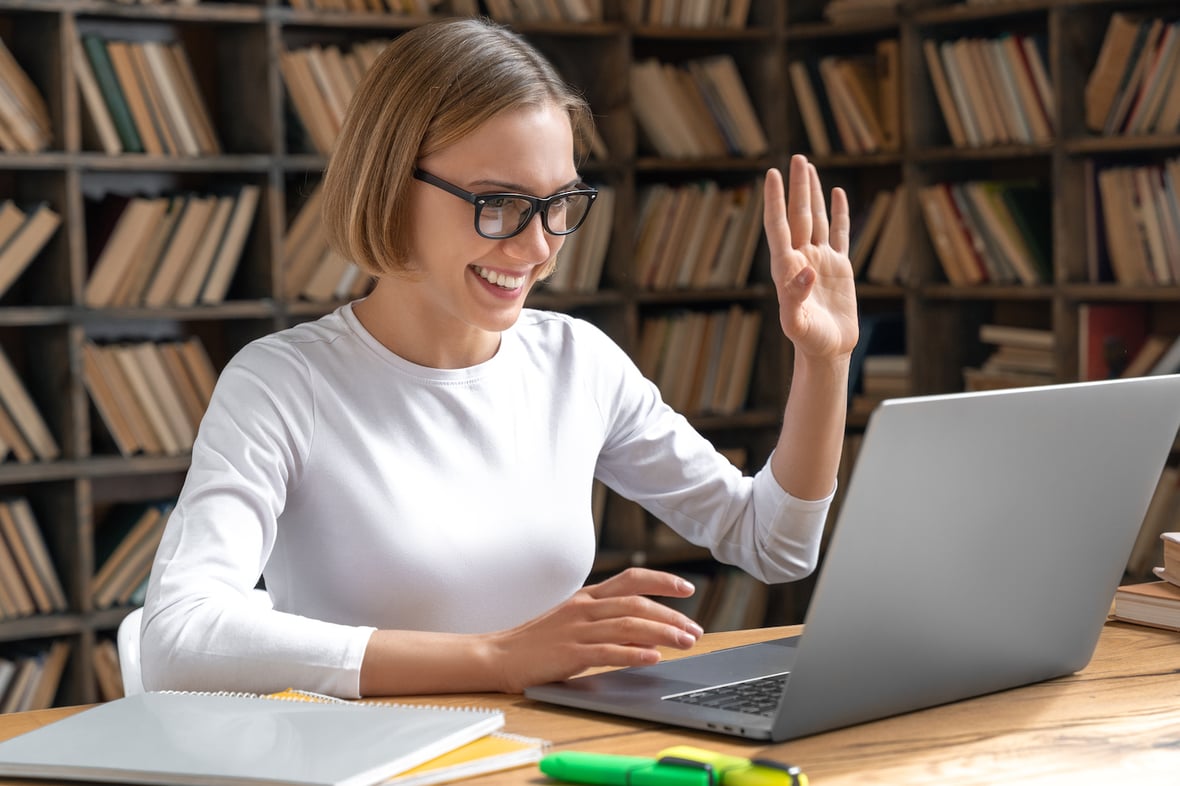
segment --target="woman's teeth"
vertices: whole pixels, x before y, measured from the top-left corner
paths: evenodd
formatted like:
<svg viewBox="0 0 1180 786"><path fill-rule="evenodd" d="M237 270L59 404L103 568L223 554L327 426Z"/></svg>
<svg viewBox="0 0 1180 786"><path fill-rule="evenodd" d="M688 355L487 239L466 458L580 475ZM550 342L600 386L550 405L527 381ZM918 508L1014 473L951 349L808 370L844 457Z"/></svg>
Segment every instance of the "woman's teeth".
<svg viewBox="0 0 1180 786"><path fill-rule="evenodd" d="M511 290L519 288L523 286L527 277L523 275L518 277L509 276L499 272L483 268L479 266L473 266L473 268L478 275L491 283L503 288Z"/></svg>

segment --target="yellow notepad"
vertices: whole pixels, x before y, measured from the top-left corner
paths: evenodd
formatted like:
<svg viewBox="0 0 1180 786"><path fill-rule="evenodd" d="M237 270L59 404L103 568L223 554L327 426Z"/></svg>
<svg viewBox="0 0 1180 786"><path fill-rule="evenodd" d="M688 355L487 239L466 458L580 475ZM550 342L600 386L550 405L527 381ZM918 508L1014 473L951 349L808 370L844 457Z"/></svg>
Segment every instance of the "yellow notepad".
<svg viewBox="0 0 1180 786"><path fill-rule="evenodd" d="M503 732L494 732L486 736L464 745L407 771L384 782L385 786L427 786L523 766L538 762L550 745L546 740Z"/></svg>

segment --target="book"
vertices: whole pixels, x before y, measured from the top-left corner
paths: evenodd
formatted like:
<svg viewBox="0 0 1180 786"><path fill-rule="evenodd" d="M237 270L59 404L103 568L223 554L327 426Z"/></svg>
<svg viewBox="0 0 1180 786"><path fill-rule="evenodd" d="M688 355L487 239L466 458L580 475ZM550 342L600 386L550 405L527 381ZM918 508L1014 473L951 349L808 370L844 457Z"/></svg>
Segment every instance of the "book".
<svg viewBox="0 0 1180 786"><path fill-rule="evenodd" d="M140 581L149 574L153 557L163 533L163 529L172 506L170 502L145 506L133 505L119 506L104 520L95 542L96 563L100 566L91 580L90 589L93 604L97 608L106 608L116 604L123 598L129 596Z"/></svg>
<svg viewBox="0 0 1180 786"><path fill-rule="evenodd" d="M166 151L153 119L147 95L137 76L132 54L132 42L106 40L101 42L105 48L120 90L129 112L136 132L142 144L143 152L156 155L163 155Z"/></svg>
<svg viewBox="0 0 1180 786"><path fill-rule="evenodd" d="M1153 572L1158 578L1180 587L1180 532L1174 531L1162 532L1160 536L1163 546L1163 565L1154 567Z"/></svg>
<svg viewBox="0 0 1180 786"><path fill-rule="evenodd" d="M106 240L96 258L83 292L84 304L92 308L101 308L113 305L123 281L130 277L132 269L144 256L155 228L164 220L170 202L164 198L133 197L124 204L120 198L111 199L105 210L95 212L115 214ZM96 225L105 223L97 218Z"/></svg>
<svg viewBox="0 0 1180 786"><path fill-rule="evenodd" d="M129 106L103 39L94 35L83 35L80 40L82 50L87 62L90 66L118 136L122 152L135 153L145 152L144 147Z"/></svg>
<svg viewBox="0 0 1180 786"><path fill-rule="evenodd" d="M61 221L61 216L46 203L41 202L29 212L22 224L8 240L0 246L0 295L4 294L37 256L56 231Z"/></svg>
<svg viewBox="0 0 1180 786"><path fill-rule="evenodd" d="M1079 371L1078 376L1080 380L1097 380L1121 376L1123 370L1144 343L1148 333L1147 315L1143 303L1084 303L1079 306Z"/></svg>
<svg viewBox="0 0 1180 786"><path fill-rule="evenodd" d="M803 120L805 130L813 152L817 155L829 155L832 150L819 101L809 75L807 65L801 61L789 63L788 72L793 92Z"/></svg>
<svg viewBox="0 0 1180 786"><path fill-rule="evenodd" d="M1115 593L1112 617L1117 620L1173 630L1180 631L1180 587L1166 581L1158 581L1120 586Z"/></svg>
<svg viewBox="0 0 1180 786"><path fill-rule="evenodd" d="M40 613L48 614L67 611L67 600L46 545L28 502L24 497L0 502L0 530L22 574Z"/></svg>
<svg viewBox="0 0 1180 786"><path fill-rule="evenodd" d="M384 786L429 786L524 766L539 761L550 745L547 740L504 732L494 732L413 768L384 782Z"/></svg>
<svg viewBox="0 0 1180 786"><path fill-rule="evenodd" d="M380 782L503 727L505 715L498 710L384 703L342 703L270 698L249 694L155 692L132 695L99 705L0 743L0 772L1 776L113 781L138 784L306 784L310 786L366 786Z"/></svg>
<svg viewBox="0 0 1180 786"><path fill-rule="evenodd" d="M240 187L235 200L233 209L215 257L213 259L200 293L200 302L207 304L216 304L224 301L251 228L260 196L260 186L247 184Z"/></svg>
<svg viewBox="0 0 1180 786"><path fill-rule="evenodd" d="M4 351L0 348L0 397L6 410L18 427L22 436L26 439L38 458L44 461L56 460L61 453L56 440Z"/></svg>
<svg viewBox="0 0 1180 786"><path fill-rule="evenodd" d="M0 148L13 152L40 152L48 147L53 137L53 126L48 107L44 98L33 81L1 38L0 41L0 126L5 132Z"/></svg>
<svg viewBox="0 0 1180 786"><path fill-rule="evenodd" d="M1147 28L1142 19L1117 11L1111 17L1094 66L1087 79L1084 90L1084 112L1087 129L1097 132L1102 130L1118 96L1120 83Z"/></svg>
<svg viewBox="0 0 1180 786"><path fill-rule="evenodd" d="M5 539L0 538L0 605L6 618L17 618L34 615L37 609L32 592L22 577L22 572Z"/></svg>

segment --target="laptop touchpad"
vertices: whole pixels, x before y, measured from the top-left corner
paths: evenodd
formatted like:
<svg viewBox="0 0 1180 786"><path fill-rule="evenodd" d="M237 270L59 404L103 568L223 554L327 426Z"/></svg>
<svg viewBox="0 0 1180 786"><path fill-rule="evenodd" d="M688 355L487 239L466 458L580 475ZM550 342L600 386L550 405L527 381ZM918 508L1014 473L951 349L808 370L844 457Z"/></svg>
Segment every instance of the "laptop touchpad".
<svg viewBox="0 0 1180 786"><path fill-rule="evenodd" d="M633 670L639 672L648 672L653 676L705 685L721 684L790 671L796 658L798 636L771 641L666 661L657 665Z"/></svg>

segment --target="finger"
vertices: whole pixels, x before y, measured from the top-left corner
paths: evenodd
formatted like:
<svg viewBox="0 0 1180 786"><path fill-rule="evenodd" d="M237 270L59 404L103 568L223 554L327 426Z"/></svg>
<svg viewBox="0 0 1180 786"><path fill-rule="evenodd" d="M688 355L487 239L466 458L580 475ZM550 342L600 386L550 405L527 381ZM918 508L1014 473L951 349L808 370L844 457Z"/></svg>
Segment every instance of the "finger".
<svg viewBox="0 0 1180 786"><path fill-rule="evenodd" d="M584 589L591 597L600 598L640 595L678 597L690 597L696 589L691 583L674 574L645 568L633 567L594 585L589 586Z"/></svg>
<svg viewBox="0 0 1180 786"><path fill-rule="evenodd" d="M830 241L832 248L838 253L844 255L848 254L850 249L850 213L848 199L844 190L838 187L833 189L832 196L832 219Z"/></svg>
<svg viewBox="0 0 1180 786"><path fill-rule="evenodd" d="M789 181L787 213L793 248L811 242L812 234L812 223L810 175L809 164L803 155L794 155L791 160Z"/></svg>
<svg viewBox="0 0 1180 786"><path fill-rule="evenodd" d="M646 647L610 644L603 644L587 648L584 652L584 658L588 667L627 667L652 665L661 661L661 655L655 647Z"/></svg>
<svg viewBox="0 0 1180 786"><path fill-rule="evenodd" d="M624 596L593 599L584 609L584 616L591 620L603 620L615 618L630 618L643 619L684 629L689 629L696 625L690 618L670 606L643 595Z"/></svg>
<svg viewBox="0 0 1180 786"><path fill-rule="evenodd" d="M699 635L675 624L634 616L610 616L593 622L591 625L582 627L577 638L582 644L612 644L646 646L650 647L661 646L684 649L692 646L697 642Z"/></svg>
<svg viewBox="0 0 1180 786"><path fill-rule="evenodd" d="M808 170L809 175L808 182L812 223L811 244L820 245L828 243L829 233L829 225L826 206L821 183L815 165L808 163Z"/></svg>
<svg viewBox="0 0 1180 786"><path fill-rule="evenodd" d="M764 225L770 250L773 256L778 252L785 252L791 248L791 230L787 220L785 195L782 174L777 168L772 168L767 171L764 186Z"/></svg>

